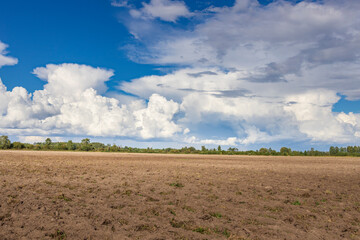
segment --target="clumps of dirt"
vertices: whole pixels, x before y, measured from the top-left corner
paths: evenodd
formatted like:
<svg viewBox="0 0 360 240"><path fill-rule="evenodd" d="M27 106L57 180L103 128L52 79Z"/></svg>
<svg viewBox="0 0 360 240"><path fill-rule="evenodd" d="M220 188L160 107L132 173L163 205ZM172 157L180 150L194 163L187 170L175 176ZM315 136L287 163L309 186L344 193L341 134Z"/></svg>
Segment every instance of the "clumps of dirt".
<svg viewBox="0 0 360 240"><path fill-rule="evenodd" d="M0 239L211 239L360 239L360 161L356 158L307 157L226 156L92 153L0 151Z"/></svg>

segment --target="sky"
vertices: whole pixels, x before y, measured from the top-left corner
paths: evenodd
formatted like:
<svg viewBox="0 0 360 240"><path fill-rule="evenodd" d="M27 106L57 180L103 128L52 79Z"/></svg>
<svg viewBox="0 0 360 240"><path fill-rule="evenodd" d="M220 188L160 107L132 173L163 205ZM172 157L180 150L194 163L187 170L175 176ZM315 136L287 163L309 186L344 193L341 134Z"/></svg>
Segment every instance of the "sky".
<svg viewBox="0 0 360 240"><path fill-rule="evenodd" d="M356 0L339 1L231 0L65 0L58 2L44 0L0 1L0 135L8 135L12 141L39 142L49 137L54 141L80 140L86 138L96 141L124 146L165 148L186 146L233 147L243 150L267 147L278 149L283 146L299 150L314 148L325 151L332 145L343 146L360 144L360 2Z"/></svg>

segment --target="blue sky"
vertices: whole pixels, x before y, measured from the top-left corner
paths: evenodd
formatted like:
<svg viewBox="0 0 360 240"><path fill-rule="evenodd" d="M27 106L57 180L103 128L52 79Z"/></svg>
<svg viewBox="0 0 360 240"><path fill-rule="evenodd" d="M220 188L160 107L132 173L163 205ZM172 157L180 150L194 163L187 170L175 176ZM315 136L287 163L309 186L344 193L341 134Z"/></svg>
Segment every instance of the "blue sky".
<svg viewBox="0 0 360 240"><path fill-rule="evenodd" d="M106 0L53 1L37 0L33 1L0 1L0 134L10 135L11 139L31 142L50 137L56 140L81 139L88 136L94 141L145 147L218 146L252 149L264 146L275 148L286 146L302 150L311 148L327 149L329 145L359 145L360 131L360 70L359 66L360 4L354 0L344 2L328 0L322 1L238 1Z"/></svg>

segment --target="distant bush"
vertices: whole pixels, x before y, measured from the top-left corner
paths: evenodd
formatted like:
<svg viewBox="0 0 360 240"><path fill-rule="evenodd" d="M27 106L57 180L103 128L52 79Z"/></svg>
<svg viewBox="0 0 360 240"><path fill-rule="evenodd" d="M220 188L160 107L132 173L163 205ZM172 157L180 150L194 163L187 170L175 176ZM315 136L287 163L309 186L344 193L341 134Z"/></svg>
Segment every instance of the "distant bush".
<svg viewBox="0 0 360 240"><path fill-rule="evenodd" d="M12 144L12 148L15 149L24 149L25 148L25 144L24 144L20 142L13 142Z"/></svg>

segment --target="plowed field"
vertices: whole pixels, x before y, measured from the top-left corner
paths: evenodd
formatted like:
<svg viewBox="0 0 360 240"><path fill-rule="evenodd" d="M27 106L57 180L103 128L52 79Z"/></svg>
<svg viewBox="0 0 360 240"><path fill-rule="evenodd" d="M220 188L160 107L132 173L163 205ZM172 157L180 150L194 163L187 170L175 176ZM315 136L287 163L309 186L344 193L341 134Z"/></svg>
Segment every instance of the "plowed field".
<svg viewBox="0 0 360 240"><path fill-rule="evenodd" d="M360 158L320 157L296 157L177 155L143 154L95 153L0 151L0 239L303 239L360 239Z"/></svg>

